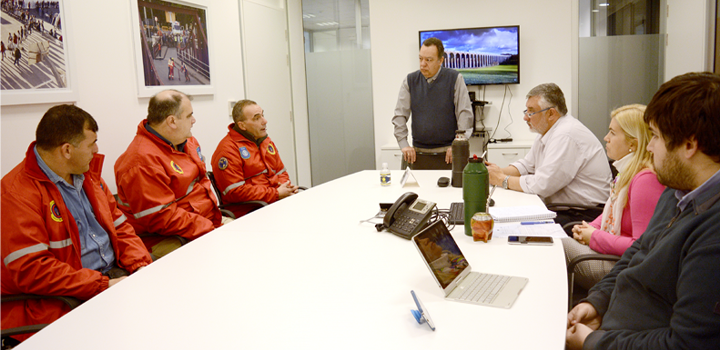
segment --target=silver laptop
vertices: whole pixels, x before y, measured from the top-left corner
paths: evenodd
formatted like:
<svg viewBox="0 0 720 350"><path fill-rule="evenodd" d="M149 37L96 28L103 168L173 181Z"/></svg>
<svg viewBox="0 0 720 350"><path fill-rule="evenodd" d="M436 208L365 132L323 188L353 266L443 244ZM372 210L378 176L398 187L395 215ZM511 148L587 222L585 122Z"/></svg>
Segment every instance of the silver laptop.
<svg viewBox="0 0 720 350"><path fill-rule="evenodd" d="M527 283L529 278L501 275L485 274L471 271L471 267L460 250L454 239L442 221L436 221L413 237L412 240L429 270L438 284L444 290L446 300L456 301L504 308L510 308Z"/></svg>

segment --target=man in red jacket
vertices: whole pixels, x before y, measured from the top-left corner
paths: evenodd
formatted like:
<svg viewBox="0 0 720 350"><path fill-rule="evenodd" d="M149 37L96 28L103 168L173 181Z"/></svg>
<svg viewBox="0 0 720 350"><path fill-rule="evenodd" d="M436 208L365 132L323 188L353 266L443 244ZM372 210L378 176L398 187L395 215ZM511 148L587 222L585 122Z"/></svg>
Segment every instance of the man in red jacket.
<svg viewBox="0 0 720 350"><path fill-rule="evenodd" d="M83 300L89 299L122 280L126 276L151 263L150 255L121 211L100 175L104 156L97 154L97 124L90 114L73 105L59 105L51 108L45 113L36 130L36 141L29 146L25 160L1 179L1 254L2 258L1 277L2 296L24 294L73 297ZM70 310L64 303L54 299L43 299L2 303L2 329L52 322Z"/></svg>
<svg viewBox="0 0 720 350"><path fill-rule="evenodd" d="M222 218L210 181L206 175L205 159L197 140L192 136L191 129L195 121L189 96L175 90L165 90L152 97L149 103L147 119L140 122L135 138L116 162L114 169L118 190L119 206L142 239L148 249L158 258L163 256L180 246L177 236L192 240L222 225ZM147 238L146 233L158 234Z"/></svg>
<svg viewBox="0 0 720 350"><path fill-rule="evenodd" d="M291 184L288 173L280 158L277 148L268 136L266 129L267 121L264 116L264 110L252 100L243 100L236 103L232 112L234 123L228 126L229 132L221 141L214 153L211 161L216 182L222 196L223 203L231 203L244 201L257 200L271 203L297 193L298 187ZM247 205L235 205L228 207L238 218L247 213L254 207Z"/></svg>

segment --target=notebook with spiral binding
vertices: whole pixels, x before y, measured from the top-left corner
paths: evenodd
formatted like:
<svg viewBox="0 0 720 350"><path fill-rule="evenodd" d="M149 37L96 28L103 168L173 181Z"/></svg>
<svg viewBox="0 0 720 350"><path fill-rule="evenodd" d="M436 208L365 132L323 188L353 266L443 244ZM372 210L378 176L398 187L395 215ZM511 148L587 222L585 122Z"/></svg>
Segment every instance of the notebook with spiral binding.
<svg viewBox="0 0 720 350"><path fill-rule="evenodd" d="M553 219L556 217L556 213L541 206L519 206L515 207L490 207L490 214L496 222L501 222L499 223L508 222L523 221L544 220Z"/></svg>

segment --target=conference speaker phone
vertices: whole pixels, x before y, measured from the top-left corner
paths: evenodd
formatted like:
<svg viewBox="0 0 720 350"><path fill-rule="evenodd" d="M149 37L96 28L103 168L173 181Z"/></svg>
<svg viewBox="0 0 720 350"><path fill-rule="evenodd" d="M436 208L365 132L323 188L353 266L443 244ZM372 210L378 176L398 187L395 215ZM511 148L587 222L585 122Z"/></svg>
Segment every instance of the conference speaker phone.
<svg viewBox="0 0 720 350"><path fill-rule="evenodd" d="M397 201L387 210L383 220L383 224L378 225L378 231L385 229L394 234L409 240L416 234L427 226L429 221L432 216L432 210L436 207L436 203L418 198L418 195L412 192L407 192L399 197Z"/></svg>

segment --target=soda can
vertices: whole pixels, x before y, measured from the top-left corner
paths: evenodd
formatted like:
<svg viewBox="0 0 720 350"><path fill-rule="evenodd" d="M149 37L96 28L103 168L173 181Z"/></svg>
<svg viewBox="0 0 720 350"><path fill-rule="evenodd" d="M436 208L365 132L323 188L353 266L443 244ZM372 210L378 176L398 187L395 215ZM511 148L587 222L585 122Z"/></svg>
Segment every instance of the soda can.
<svg viewBox="0 0 720 350"><path fill-rule="evenodd" d="M478 212L473 215L471 221L472 236L474 241L482 241L486 243L492 239L493 229L494 225L494 221L492 217L489 213L483 212Z"/></svg>

